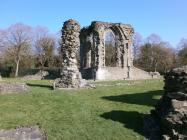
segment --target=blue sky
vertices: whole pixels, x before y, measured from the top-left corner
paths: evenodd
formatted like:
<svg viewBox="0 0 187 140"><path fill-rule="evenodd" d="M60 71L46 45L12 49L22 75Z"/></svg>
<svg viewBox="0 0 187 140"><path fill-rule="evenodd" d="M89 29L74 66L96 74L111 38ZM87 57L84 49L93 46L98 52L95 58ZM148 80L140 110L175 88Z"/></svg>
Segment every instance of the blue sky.
<svg viewBox="0 0 187 140"><path fill-rule="evenodd" d="M38 26L38 25L47 27L51 32L55 33L59 31L62 26L64 21L71 18L78 20L81 25L81 27L90 25L91 21L95 20L111 22L118 22L131 24L134 27L135 31L140 33L144 38L153 33L159 34L164 41L169 41L174 47L179 42L181 38L187 38L187 0L0 0L0 28L5 28L15 23L20 22L34 26Z"/></svg>

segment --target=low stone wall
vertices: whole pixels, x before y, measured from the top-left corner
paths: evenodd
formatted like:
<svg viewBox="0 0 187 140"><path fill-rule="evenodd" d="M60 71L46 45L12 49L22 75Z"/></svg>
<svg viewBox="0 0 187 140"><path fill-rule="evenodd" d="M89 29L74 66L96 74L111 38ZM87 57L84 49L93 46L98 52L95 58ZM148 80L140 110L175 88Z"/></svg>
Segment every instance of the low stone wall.
<svg viewBox="0 0 187 140"><path fill-rule="evenodd" d="M125 68L117 67L102 67L104 68L99 68L96 73L96 79L99 80L121 80L128 79L128 70L125 66ZM158 72L147 72L143 70L136 68L137 67L132 67L130 71L130 79L135 80L145 79L149 79L162 78ZM83 79L93 79L93 69L91 68L87 68L89 69L84 69L81 71Z"/></svg>
<svg viewBox="0 0 187 140"><path fill-rule="evenodd" d="M159 101L155 108L156 109L152 111L151 117L155 119L154 120L158 126L160 130L160 135L163 139L168 140L186 140L187 138L187 68L183 67L185 68L181 68L175 69L169 72L165 75L165 88L164 86L165 91L164 95L162 97ZM153 133L151 131L149 135L150 137ZM156 126L152 126L149 128L153 127L154 128ZM151 122L146 122L149 123Z"/></svg>
<svg viewBox="0 0 187 140"><path fill-rule="evenodd" d="M15 129L7 130L0 130L0 140L47 140L47 137L45 133L41 131L39 127L37 125L35 126L31 126L19 127Z"/></svg>
<svg viewBox="0 0 187 140"><path fill-rule="evenodd" d="M132 74L131 72L132 79L136 80L143 79L153 79L162 78L162 76L159 76L161 75L157 72L147 72L143 70L139 69L135 67L132 68Z"/></svg>
<svg viewBox="0 0 187 140"><path fill-rule="evenodd" d="M16 93L20 93L24 92L28 90L28 86L24 83L2 83L1 81L0 86L0 94L5 94Z"/></svg>
<svg viewBox="0 0 187 140"><path fill-rule="evenodd" d="M115 67L104 67L106 68L102 68L98 69L97 74L97 79L100 80L121 80L128 79L128 70L127 68ZM139 69L135 67L132 67L130 70L130 79L135 80L145 79L149 79L162 78L159 74L157 71L157 73L155 72L147 72L143 70Z"/></svg>
<svg viewBox="0 0 187 140"><path fill-rule="evenodd" d="M127 70L126 68L116 67L106 67L102 68L99 68L96 73L96 79L99 80L123 80L127 78Z"/></svg>

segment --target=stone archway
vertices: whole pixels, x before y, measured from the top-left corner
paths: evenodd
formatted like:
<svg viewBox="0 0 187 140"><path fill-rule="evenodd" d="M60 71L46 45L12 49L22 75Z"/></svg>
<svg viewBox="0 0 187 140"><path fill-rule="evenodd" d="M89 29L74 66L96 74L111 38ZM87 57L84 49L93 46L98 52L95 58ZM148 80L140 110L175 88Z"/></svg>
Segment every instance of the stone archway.
<svg viewBox="0 0 187 140"><path fill-rule="evenodd" d="M131 50L132 42L133 29L130 25L118 23L111 23L94 21L91 25L87 27L82 29L80 33L81 46L80 47L80 53L82 60L88 59L87 55L86 55L88 48L88 43L91 44L90 50L91 56L91 64L89 68L85 66L85 61L81 61L81 67L83 78L87 78L83 76L85 75L89 75L94 67L94 69L97 68L97 79L119 79L130 78L130 69L133 65L132 60L133 62ZM113 52L115 61L115 65L112 65L112 67L106 63L106 55L105 38L105 34L108 30L109 31L115 36L115 52ZM119 75L114 74L117 72Z"/></svg>
<svg viewBox="0 0 187 140"><path fill-rule="evenodd" d="M104 53L105 57L105 67L116 67L117 65L117 61L116 56L117 58L116 53L117 49L116 46L115 35L111 29L106 29L104 33L104 43L105 55Z"/></svg>

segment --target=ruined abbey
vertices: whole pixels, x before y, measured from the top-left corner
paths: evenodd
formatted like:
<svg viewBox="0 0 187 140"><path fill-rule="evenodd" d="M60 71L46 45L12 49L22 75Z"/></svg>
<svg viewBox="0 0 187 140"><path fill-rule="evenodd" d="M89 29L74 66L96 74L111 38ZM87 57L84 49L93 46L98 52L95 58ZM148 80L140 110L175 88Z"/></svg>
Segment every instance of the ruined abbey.
<svg viewBox="0 0 187 140"><path fill-rule="evenodd" d="M134 31L131 25L127 24L102 22L98 21L93 21L90 26L80 29L80 25L77 21L70 19L64 23L62 30L62 43L61 47L62 61L62 70L60 79L57 83L58 87L78 87L82 78L85 79L108 80L131 79L142 79L151 78L151 75L149 73L134 67L133 64L133 56L132 47L133 45L132 38ZM107 44L106 35L109 34L113 39L113 43L112 52L108 52L106 42ZM80 62L80 70L77 65L78 64L76 56L79 49L80 55L79 53ZM108 53L110 53L113 66L111 66L109 61L107 64L107 57Z"/></svg>

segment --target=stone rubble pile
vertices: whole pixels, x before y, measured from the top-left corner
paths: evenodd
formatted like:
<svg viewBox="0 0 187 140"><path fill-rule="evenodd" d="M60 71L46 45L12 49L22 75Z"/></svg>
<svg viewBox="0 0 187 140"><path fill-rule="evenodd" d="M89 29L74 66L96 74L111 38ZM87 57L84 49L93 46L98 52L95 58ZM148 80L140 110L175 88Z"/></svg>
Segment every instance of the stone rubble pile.
<svg viewBox="0 0 187 140"><path fill-rule="evenodd" d="M159 101L155 108L155 110L152 110L152 117L156 123L159 127L160 131L160 138L167 140L186 140L187 138L187 67L181 67L183 68L178 68L173 70L169 72L165 75L165 92L163 96Z"/></svg>
<svg viewBox="0 0 187 140"><path fill-rule="evenodd" d="M80 42L79 37L80 26L78 22L74 20L71 19L65 22L64 23L62 30L62 37L61 35L62 41L61 47L62 63L62 67L61 76L60 78L55 80L55 87L60 88L79 88L80 86L81 80L82 78L77 66L77 61L76 57L78 50L80 46Z"/></svg>

